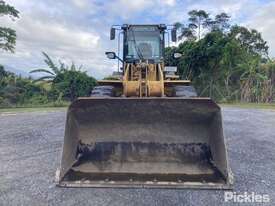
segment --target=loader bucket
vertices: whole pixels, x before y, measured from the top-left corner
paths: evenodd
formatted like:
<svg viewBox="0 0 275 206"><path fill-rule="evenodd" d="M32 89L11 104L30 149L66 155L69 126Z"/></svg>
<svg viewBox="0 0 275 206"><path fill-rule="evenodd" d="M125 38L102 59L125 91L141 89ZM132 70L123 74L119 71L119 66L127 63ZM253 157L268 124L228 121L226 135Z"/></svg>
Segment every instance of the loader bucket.
<svg viewBox="0 0 275 206"><path fill-rule="evenodd" d="M87 98L81 98L72 103L68 110L63 149L61 167L57 174L59 186L72 187L141 187L174 188L205 188L230 189L232 184L232 177L228 165L225 141L223 134L221 111L218 105L208 98L104 98L91 97Z"/></svg>

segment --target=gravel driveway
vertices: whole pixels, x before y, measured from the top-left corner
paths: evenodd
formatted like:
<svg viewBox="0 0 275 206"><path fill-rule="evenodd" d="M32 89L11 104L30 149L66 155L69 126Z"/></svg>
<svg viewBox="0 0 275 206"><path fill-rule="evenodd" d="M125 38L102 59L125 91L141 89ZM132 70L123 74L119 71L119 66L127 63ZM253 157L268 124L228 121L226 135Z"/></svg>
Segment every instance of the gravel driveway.
<svg viewBox="0 0 275 206"><path fill-rule="evenodd" d="M95 189L91 188L56 188L54 182L55 171L59 165L64 131L65 115L65 111L46 112L0 113L0 205L24 205L28 206L51 205L62 205L66 206L75 205L116 205L120 206L125 205L192 205L254 205L250 203L243 204L230 202L224 202L224 191L210 190L191 190L183 189L179 190L171 189L125 189L99 188ZM234 192L238 193L251 192L258 194L269 194L270 202L262 205L275 205L275 111L270 110L250 109L244 109L224 107L223 113L225 132L229 149L229 161L235 177Z"/></svg>

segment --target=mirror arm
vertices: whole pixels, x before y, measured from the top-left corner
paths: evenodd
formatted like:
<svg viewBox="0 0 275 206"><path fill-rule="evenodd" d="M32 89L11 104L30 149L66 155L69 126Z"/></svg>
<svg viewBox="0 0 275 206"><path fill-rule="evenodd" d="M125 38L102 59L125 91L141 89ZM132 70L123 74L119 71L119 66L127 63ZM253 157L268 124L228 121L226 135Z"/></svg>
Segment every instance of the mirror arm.
<svg viewBox="0 0 275 206"><path fill-rule="evenodd" d="M123 63L124 62L120 57L116 55L115 58L116 58Z"/></svg>

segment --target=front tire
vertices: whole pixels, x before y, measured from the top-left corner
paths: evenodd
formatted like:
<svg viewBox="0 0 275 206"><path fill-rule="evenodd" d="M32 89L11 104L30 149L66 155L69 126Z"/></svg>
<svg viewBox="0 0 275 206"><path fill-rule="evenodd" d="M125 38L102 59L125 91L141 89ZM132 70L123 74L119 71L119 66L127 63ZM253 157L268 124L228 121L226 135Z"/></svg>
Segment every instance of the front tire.
<svg viewBox="0 0 275 206"><path fill-rule="evenodd" d="M174 96L177 97L196 97L198 96L196 91L194 87L192 86L175 86L174 89Z"/></svg>
<svg viewBox="0 0 275 206"><path fill-rule="evenodd" d="M112 86L95 86L91 92L91 95L89 96L94 97L113 97L114 95L114 87Z"/></svg>

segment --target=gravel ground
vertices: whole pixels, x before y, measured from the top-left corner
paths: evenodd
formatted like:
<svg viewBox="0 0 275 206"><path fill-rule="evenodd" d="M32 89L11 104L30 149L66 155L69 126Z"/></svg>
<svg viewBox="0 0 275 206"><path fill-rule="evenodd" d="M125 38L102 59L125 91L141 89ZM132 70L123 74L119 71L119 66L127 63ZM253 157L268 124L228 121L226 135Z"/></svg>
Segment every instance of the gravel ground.
<svg viewBox="0 0 275 206"><path fill-rule="evenodd" d="M62 205L66 206L75 205L151 205L234 205L252 205L252 203L242 203L224 202L224 191L210 190L193 190L183 189L179 190L171 189L125 189L99 188L95 189L91 188L59 188L55 186L54 181L55 172L60 162L61 149L64 131L65 111L60 111L49 112L4 113L0 113L0 205L25 205L29 206L50 205ZM275 205L275 111L270 110L244 109L225 107L223 111L224 124L228 147L229 159L235 178L234 191L240 194L244 192L269 195L270 202L263 205Z"/></svg>

